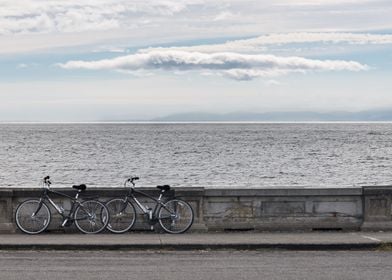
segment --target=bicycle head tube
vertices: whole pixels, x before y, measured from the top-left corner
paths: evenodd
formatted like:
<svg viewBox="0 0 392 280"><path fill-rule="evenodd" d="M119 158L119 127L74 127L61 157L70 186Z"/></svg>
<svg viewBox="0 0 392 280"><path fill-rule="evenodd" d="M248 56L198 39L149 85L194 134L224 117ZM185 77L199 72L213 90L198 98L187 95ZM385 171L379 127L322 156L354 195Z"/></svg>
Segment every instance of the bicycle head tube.
<svg viewBox="0 0 392 280"><path fill-rule="evenodd" d="M139 180L139 177L138 176L132 177L133 176L129 177L129 178L125 180L124 185L124 187L127 187L127 184L130 183L132 184L132 187L130 188L135 187L135 182L133 181Z"/></svg>
<svg viewBox="0 0 392 280"><path fill-rule="evenodd" d="M46 176L42 181L43 188L48 189L49 189L51 184L52 184L50 180L50 176Z"/></svg>

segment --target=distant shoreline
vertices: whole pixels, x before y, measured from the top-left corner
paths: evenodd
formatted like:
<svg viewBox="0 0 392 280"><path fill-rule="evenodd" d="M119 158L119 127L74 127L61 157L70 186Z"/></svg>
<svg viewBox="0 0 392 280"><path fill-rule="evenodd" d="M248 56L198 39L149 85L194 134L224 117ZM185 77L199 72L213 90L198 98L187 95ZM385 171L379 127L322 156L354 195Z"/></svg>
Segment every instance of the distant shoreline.
<svg viewBox="0 0 392 280"><path fill-rule="evenodd" d="M0 125L21 124L392 124L392 120L388 121L52 121L54 122L46 121L32 121L30 122L26 121L0 121Z"/></svg>
<svg viewBox="0 0 392 280"><path fill-rule="evenodd" d="M34 118L6 120L0 120L0 123L13 124L47 124L45 123L54 124L271 124L314 123L318 124L325 123L392 123L392 109L385 109L383 110L374 110L355 112L331 112L327 113L313 112L268 112L262 113L240 112L236 112L221 114L214 113L194 112L173 114L155 118L151 117L133 116L105 116L84 117L74 120L60 119L55 120Z"/></svg>

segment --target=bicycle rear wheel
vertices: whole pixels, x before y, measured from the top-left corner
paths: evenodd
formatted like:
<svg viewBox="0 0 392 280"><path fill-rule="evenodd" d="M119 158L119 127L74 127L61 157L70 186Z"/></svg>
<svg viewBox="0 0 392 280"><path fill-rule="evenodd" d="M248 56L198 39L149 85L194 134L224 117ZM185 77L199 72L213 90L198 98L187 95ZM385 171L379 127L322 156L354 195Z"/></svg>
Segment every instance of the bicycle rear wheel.
<svg viewBox="0 0 392 280"><path fill-rule="evenodd" d="M131 229L135 222L136 218L136 211L133 205L127 200L119 198L114 198L109 201L105 204L108 209L110 218L110 222L108 224L107 229L114 233L123 233Z"/></svg>
<svg viewBox="0 0 392 280"><path fill-rule="evenodd" d="M51 214L49 209L47 205L41 201L37 200L30 199L25 201L18 206L15 215L15 220L18 228L25 233L30 234L37 234L43 232L49 225L51 218Z"/></svg>
<svg viewBox="0 0 392 280"><path fill-rule="evenodd" d="M94 234L103 231L106 227L109 221L109 214L107 209L105 205L99 201L93 200L88 200L83 202L76 208L74 216L75 224L78 229L82 232L88 234Z"/></svg>
<svg viewBox="0 0 392 280"><path fill-rule="evenodd" d="M164 230L169 233L183 233L187 231L191 226L193 224L194 216L193 210L189 203L179 199L172 199L165 203L160 209L158 215L159 223Z"/></svg>

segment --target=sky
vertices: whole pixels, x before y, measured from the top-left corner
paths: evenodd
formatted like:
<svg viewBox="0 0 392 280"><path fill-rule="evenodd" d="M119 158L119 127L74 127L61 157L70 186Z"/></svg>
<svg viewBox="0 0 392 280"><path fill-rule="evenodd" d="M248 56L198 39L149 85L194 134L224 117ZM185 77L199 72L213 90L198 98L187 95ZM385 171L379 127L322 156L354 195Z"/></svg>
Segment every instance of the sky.
<svg viewBox="0 0 392 280"><path fill-rule="evenodd" d="M100 121L147 120L175 113L196 112L222 113L241 112L311 111L318 112L351 111L351 112L392 108L392 7L390 0L215 0L140 0L134 1L112 0L80 0L76 1L42 0L0 0L0 121Z"/></svg>

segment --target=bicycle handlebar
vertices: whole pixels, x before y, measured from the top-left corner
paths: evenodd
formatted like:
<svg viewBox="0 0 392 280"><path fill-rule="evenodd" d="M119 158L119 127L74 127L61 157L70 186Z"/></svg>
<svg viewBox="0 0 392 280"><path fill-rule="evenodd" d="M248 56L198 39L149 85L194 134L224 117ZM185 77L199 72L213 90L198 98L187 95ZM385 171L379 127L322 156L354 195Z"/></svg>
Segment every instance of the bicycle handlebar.
<svg viewBox="0 0 392 280"><path fill-rule="evenodd" d="M136 180L139 180L139 177L135 176L137 177L131 177L127 179L127 182L132 182Z"/></svg>
<svg viewBox="0 0 392 280"><path fill-rule="evenodd" d="M134 181L139 180L139 177L137 176L133 177L131 177L125 180L124 185L126 188L126 184L129 182L132 183L133 186L135 186L135 185Z"/></svg>
<svg viewBox="0 0 392 280"><path fill-rule="evenodd" d="M50 176L46 176L45 178L44 176L43 183L43 184L47 186L48 187L51 185Z"/></svg>

